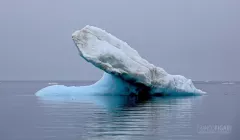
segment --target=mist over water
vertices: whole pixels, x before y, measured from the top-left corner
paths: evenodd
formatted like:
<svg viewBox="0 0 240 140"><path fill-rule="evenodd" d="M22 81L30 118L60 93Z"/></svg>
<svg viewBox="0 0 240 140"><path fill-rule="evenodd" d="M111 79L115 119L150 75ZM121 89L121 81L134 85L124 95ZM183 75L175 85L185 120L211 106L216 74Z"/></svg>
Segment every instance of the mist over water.
<svg viewBox="0 0 240 140"><path fill-rule="evenodd" d="M79 96L79 98L60 97L56 98L39 98L34 95L35 92L44 87L54 84L61 84L75 86L89 85L91 83L81 82L71 82L55 81L53 82L2 82L0 85L0 134L2 139L7 140L43 140L41 139L58 140L95 139L139 139L190 140L200 140L204 139L209 140L234 140L239 138L238 129L239 122L238 118L240 110L238 109L239 103L239 98L240 84L205 83L207 82L195 83L196 86L208 92L207 96L189 97L162 97L140 98L133 96Z"/></svg>

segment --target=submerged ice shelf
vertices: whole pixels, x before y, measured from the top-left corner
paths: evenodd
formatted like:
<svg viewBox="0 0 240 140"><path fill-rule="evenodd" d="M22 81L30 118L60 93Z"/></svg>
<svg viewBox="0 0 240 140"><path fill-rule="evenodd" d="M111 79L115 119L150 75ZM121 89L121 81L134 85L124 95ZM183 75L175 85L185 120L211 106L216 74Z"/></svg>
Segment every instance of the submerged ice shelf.
<svg viewBox="0 0 240 140"><path fill-rule="evenodd" d="M169 74L162 68L155 66L144 59L139 55L137 51L132 48L126 43L120 40L114 36L99 28L91 26L87 26L82 29L77 31L72 34L72 38L79 52L80 56L84 58L88 62L99 68L105 72L103 76L99 81L94 84L89 86L73 87L68 87L61 85L56 85L47 87L41 90L36 93L37 96L74 96L86 94L89 95L93 94L116 95L127 95L133 93L137 94L141 94L148 93L154 95L154 94L169 95L201 95L205 93L194 86L191 80L184 77L180 75L173 75Z"/></svg>

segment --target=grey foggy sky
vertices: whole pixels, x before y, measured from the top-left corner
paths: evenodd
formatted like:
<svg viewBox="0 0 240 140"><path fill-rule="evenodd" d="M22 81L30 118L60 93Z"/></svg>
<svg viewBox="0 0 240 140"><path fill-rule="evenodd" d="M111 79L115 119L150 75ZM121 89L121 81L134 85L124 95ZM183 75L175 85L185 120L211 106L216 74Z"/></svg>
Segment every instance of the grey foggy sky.
<svg viewBox="0 0 240 140"><path fill-rule="evenodd" d="M132 47L138 51L140 55L155 65L162 67L170 74L180 74L185 76L194 80L240 80L240 58L239 54L240 50L240 0L134 0L29 0L0 0L0 80L96 80L100 78L103 72L86 62L79 56L71 38L71 35L75 30L83 28L86 24L97 26L108 31L120 39L124 40Z"/></svg>

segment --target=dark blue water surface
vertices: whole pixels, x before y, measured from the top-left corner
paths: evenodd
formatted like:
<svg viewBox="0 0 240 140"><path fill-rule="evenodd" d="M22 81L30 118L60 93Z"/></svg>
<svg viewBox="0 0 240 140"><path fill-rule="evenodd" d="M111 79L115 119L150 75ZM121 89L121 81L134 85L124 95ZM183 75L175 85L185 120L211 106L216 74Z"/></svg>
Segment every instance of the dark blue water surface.
<svg viewBox="0 0 240 140"><path fill-rule="evenodd" d="M81 139L98 140L159 140L240 140L240 121L239 117L240 109L240 83L209 83L200 82L195 84L195 86L207 92L209 95L198 97L154 97L147 99L140 99L134 96L81 96L76 99L67 98L45 99L38 98L34 95L36 91L44 87L49 86L49 82L0 82L0 140L83 140ZM57 82L58 84L71 85L87 85L92 82Z"/></svg>

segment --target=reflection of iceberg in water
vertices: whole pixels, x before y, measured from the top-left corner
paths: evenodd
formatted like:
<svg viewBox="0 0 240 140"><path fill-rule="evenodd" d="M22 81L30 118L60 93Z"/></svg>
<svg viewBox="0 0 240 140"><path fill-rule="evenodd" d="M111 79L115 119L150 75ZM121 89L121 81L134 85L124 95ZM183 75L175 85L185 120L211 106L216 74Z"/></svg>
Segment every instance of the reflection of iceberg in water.
<svg viewBox="0 0 240 140"><path fill-rule="evenodd" d="M86 131L89 136L96 136L107 139L113 136L121 137L123 139L131 139L131 136L139 137L143 137L150 134L150 135L163 138L173 136L181 136L185 139L191 138L192 131L196 131L196 127L193 120L197 112L197 108L199 105L202 97L164 97L157 98L153 97L148 100L139 100L137 96L83 96L75 99L74 100L62 97L62 100L56 100L56 98L44 100L44 98L40 98L41 104L47 107L43 109L48 113L57 113L63 115L55 115L53 120L58 120L62 124L58 127L65 126L64 120L71 117L67 123L69 125L75 126L77 130L80 128L86 128ZM81 131L77 131L78 136L83 135ZM87 118L81 119L76 119L85 116L86 114ZM90 113L94 117L89 117ZM55 110L61 110L61 113ZM88 123L83 123L84 120ZM66 102L62 102L63 99Z"/></svg>
<svg viewBox="0 0 240 140"><path fill-rule="evenodd" d="M96 106L97 107L108 109L114 109L124 107L136 106L139 101L143 101L142 100L138 100L138 97L136 96L78 96L73 98L64 96L51 96L53 97L47 96L49 97L42 97L38 100L45 104L51 104L72 103L83 103L92 104Z"/></svg>
<svg viewBox="0 0 240 140"><path fill-rule="evenodd" d="M37 96L77 96L77 94L91 94L124 95L128 95L132 93L137 94L142 94L146 93L162 95L200 95L206 93L196 88L195 88L191 80L184 77L180 75L171 75L167 73L164 69L155 66L144 59L139 55L137 51L132 48L126 43L118 39L117 38L101 29L91 26L87 26L81 30L74 32L72 36L74 43L75 43L80 54L84 59L105 72L103 77L96 83L92 85L88 86L76 87L67 87L60 85L47 87L41 90L36 93Z"/></svg>

